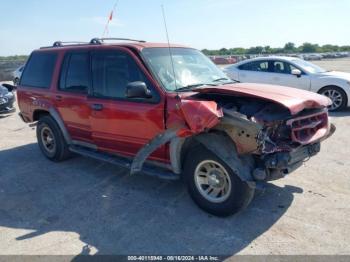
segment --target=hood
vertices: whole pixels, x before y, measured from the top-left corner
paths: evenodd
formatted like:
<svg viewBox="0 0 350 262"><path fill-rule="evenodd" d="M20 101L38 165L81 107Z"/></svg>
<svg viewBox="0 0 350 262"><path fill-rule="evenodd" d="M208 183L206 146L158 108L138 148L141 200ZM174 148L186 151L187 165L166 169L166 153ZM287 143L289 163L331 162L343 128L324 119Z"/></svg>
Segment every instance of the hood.
<svg viewBox="0 0 350 262"><path fill-rule="evenodd" d="M238 83L236 84L226 85L211 87L207 87L196 89L195 92L202 93L210 93L223 94L237 96L254 97L275 102L280 104L285 107L288 108L292 115L294 115L300 112L305 109L318 108L323 108L331 105L331 100L324 96L311 92L293 88L282 86L261 84L249 83Z"/></svg>
<svg viewBox="0 0 350 262"><path fill-rule="evenodd" d="M330 72L326 72L318 74L319 76L324 77L329 77L342 79L350 81L350 73L335 71L328 71Z"/></svg>

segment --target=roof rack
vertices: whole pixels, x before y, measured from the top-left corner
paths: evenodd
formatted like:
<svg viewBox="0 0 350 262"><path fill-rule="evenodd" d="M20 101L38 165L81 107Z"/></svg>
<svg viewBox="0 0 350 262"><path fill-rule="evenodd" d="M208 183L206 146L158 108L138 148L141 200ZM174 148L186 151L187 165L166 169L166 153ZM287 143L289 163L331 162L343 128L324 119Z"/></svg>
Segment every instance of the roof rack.
<svg viewBox="0 0 350 262"><path fill-rule="evenodd" d="M88 42L74 41L64 41L66 42L61 41L58 41L54 42L52 46L42 47L40 49L50 48L55 47L59 47L75 45L84 45L89 44Z"/></svg>
<svg viewBox="0 0 350 262"><path fill-rule="evenodd" d="M74 41L63 42L61 41L56 41L55 43L54 41L53 47L60 47L66 45L72 45L76 44L79 45L84 44L88 44L88 42Z"/></svg>
<svg viewBox="0 0 350 262"><path fill-rule="evenodd" d="M90 44L103 44L103 42L107 40L107 41L109 40L126 41L130 41L143 43L147 42L143 40L139 40L124 38L93 38L90 42Z"/></svg>

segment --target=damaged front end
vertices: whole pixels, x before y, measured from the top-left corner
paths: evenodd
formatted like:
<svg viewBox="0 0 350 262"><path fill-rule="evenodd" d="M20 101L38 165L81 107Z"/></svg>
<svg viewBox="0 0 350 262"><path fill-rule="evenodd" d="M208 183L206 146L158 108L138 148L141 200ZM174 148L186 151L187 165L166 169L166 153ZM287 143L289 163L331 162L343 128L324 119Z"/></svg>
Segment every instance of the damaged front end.
<svg viewBox="0 0 350 262"><path fill-rule="evenodd" d="M294 107L288 107L287 100L282 103L269 99L253 96L238 94L230 92L222 93L208 89L202 92L183 94L168 98L167 102L166 131L153 139L139 151L134 160L131 169L131 174L141 171L143 164L151 153L161 145L169 143L170 160L172 171L178 174L182 172L182 162L185 149L193 143L200 143L220 158L244 181L253 186L255 181L266 181L278 179L295 170L305 161L320 152L320 142L333 134L335 130L334 125L330 124L326 107L328 102L321 97L315 97L320 99L322 103L309 100L303 104L297 103L293 99Z"/></svg>
<svg viewBox="0 0 350 262"><path fill-rule="evenodd" d="M232 96L210 94L211 99L214 98L223 110L224 116L220 122L215 128L224 132L234 141L239 156L251 155L254 159L254 167L251 173L254 180L259 181L268 181L278 179L290 173L302 165L302 163L318 153L320 150L320 142L332 135L335 131L335 126L329 123L328 113L327 108L323 107L317 108L306 108L294 115L283 105L271 101L247 97L239 98ZM208 94L198 96L202 98L208 97Z"/></svg>

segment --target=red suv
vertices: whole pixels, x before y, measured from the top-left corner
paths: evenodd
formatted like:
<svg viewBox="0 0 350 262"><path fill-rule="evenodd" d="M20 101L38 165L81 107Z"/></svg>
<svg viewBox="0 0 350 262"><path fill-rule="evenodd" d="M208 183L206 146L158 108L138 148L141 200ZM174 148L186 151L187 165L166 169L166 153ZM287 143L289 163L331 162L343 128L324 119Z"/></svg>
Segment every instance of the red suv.
<svg viewBox="0 0 350 262"><path fill-rule="evenodd" d="M181 46L154 43L132 40L111 43L106 41L119 39L93 39L90 43L78 44L57 42L51 47L44 47L32 53L25 67L18 89L18 99L21 119L28 123L37 122L37 138L40 149L47 158L53 161L61 161L75 153L113 163L130 169L132 174L140 172L168 179L183 178L194 201L207 212L220 216L226 216L237 212L249 204L258 183L280 178L301 166L303 162L320 151L320 142L332 134L336 128L329 121L327 107L331 103L329 99L320 95L287 87L233 82L204 55L198 50Z"/></svg>

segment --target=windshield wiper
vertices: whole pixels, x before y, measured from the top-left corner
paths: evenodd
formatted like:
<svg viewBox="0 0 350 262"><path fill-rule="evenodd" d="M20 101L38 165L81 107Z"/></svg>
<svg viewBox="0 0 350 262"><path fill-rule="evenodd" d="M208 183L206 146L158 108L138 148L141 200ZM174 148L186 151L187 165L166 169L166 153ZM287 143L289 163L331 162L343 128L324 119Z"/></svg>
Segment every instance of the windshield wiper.
<svg viewBox="0 0 350 262"><path fill-rule="evenodd" d="M229 82L221 83L223 85L235 83L238 83L239 81L226 78L222 77L223 78L219 78L212 81L214 82L223 81L225 80L229 80Z"/></svg>
<svg viewBox="0 0 350 262"><path fill-rule="evenodd" d="M223 77L221 78L219 78L212 81L215 82L226 80L230 80L230 79Z"/></svg>
<svg viewBox="0 0 350 262"><path fill-rule="evenodd" d="M198 84L193 84L182 87L177 89L176 91L184 91L189 90L202 86L217 86L217 84L209 83L196 83Z"/></svg>

